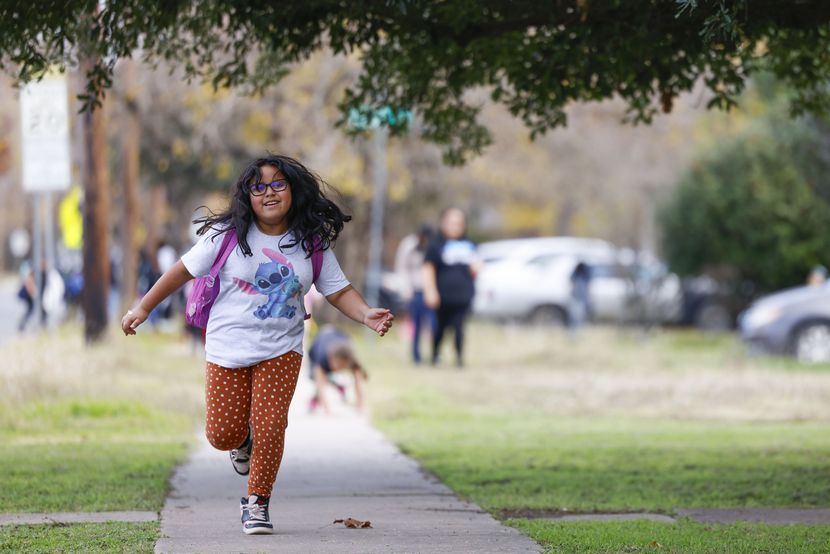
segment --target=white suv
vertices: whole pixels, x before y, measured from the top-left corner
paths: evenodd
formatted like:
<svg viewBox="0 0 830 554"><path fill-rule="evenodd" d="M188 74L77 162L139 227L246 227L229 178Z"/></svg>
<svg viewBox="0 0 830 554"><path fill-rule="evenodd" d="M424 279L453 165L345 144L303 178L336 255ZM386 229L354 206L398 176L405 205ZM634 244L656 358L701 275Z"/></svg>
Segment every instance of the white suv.
<svg viewBox="0 0 830 554"><path fill-rule="evenodd" d="M663 323L679 321L682 315L682 289L680 279L654 259L636 256L630 251L620 250L602 240L564 237L523 239L483 243L478 247L483 266L476 280L476 295L472 309L477 315L500 319L524 319L539 323L565 324L568 320L571 308L571 276L578 263L583 262L590 267L589 293L595 320L619 322L640 321Z"/></svg>

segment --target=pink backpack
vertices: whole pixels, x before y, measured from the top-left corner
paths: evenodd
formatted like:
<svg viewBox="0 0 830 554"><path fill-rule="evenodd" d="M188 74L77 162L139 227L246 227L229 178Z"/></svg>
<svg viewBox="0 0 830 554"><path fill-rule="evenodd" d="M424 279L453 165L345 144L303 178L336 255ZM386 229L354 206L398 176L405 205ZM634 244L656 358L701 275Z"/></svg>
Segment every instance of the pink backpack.
<svg viewBox="0 0 830 554"><path fill-rule="evenodd" d="M185 318L188 325L200 328L206 328L212 306L219 294L220 286L219 272L229 256L238 244L235 228L231 228L224 236L219 253L210 270L209 274L195 279L187 300ZM314 248L311 258L314 284L318 279L322 268L323 256L323 251L316 248L320 240L315 236ZM309 319L311 314L306 314L305 319Z"/></svg>

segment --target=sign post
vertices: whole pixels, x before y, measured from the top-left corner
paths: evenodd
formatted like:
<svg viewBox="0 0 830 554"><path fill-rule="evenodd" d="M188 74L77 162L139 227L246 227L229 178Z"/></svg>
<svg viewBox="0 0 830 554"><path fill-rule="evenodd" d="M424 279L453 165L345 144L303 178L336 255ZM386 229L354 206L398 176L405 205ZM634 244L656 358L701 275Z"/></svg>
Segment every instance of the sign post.
<svg viewBox="0 0 830 554"><path fill-rule="evenodd" d="M371 207L368 260L366 279L366 301L372 307L377 307L380 298L381 278L381 267L383 244L383 225L387 184L386 161L386 145L390 127L409 127L412 116L409 110L394 110L388 106L374 110L364 109L352 109L349 114L348 123L350 128L355 131L364 131L370 128L374 130L373 174L374 188Z"/></svg>
<svg viewBox="0 0 830 554"><path fill-rule="evenodd" d="M61 73L49 73L40 81L27 84L21 91L20 98L21 122L22 183L24 191L34 193L32 266L35 282L34 304L36 321L40 316L43 308L41 291L47 286L43 279L54 265L55 256L54 241L54 221L52 192L66 190L70 185L71 171L69 140L68 86L65 75ZM44 203L49 211L44 217L43 211Z"/></svg>

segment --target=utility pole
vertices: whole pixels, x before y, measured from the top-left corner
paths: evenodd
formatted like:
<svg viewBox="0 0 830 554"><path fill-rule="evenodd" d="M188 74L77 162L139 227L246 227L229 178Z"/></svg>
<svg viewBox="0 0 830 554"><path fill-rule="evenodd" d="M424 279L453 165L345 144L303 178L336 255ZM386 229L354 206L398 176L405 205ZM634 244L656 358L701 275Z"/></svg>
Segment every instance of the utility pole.
<svg viewBox="0 0 830 554"><path fill-rule="evenodd" d="M84 316L84 335L87 343L97 342L102 338L108 323L107 311L110 283L108 211L110 206L108 166L108 154L103 105L86 110L83 115L84 135L83 147L86 160L84 180L84 211L83 276L84 282L82 300ZM95 58L87 58L81 66L83 76L94 66Z"/></svg>
<svg viewBox="0 0 830 554"><path fill-rule="evenodd" d="M380 294L381 282L383 239L383 228L387 185L386 154L388 131L386 127L379 125L374 131L373 174L374 187L370 219L368 264L366 280L366 295L367 303L373 307L378 306Z"/></svg>
<svg viewBox="0 0 830 554"><path fill-rule="evenodd" d="M351 110L349 116L349 128L354 132L364 132L369 129L373 129L374 150L372 155L373 179L374 188L370 218L368 263L366 277L366 301L372 307L378 306L380 296L382 263L384 214L387 184L386 159L386 149L390 128L409 128L413 114L407 110L394 110L388 106L383 107L373 110L367 108Z"/></svg>

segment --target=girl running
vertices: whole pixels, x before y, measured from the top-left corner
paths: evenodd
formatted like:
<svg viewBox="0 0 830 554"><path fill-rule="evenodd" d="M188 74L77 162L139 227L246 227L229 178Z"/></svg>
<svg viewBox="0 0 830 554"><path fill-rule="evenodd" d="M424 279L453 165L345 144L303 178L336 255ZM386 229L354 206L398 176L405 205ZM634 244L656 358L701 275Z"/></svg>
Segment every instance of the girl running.
<svg viewBox="0 0 830 554"><path fill-rule="evenodd" d="M218 256L224 233L235 229L237 245L219 272L220 291L212 307L206 330L206 437L215 448L229 452L233 467L240 475L248 475L247 496L241 499L240 508L243 531L247 534L273 534L268 512L269 500L282 457L288 410L297 382L302 360L304 321L303 296L312 283L311 247L324 251L322 267L314 285L339 311L383 336L391 327L394 317L389 310L370 307L346 279L331 248L350 217L323 194L321 179L293 158L271 154L247 166L231 189L232 200L226 211L197 219L199 240L171 269L167 270L136 306L125 314L121 323L124 335L132 335L155 307L192 278L207 275Z"/></svg>

